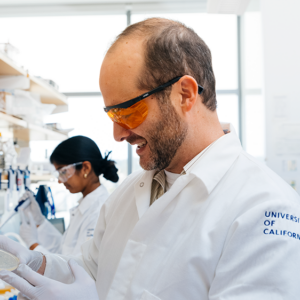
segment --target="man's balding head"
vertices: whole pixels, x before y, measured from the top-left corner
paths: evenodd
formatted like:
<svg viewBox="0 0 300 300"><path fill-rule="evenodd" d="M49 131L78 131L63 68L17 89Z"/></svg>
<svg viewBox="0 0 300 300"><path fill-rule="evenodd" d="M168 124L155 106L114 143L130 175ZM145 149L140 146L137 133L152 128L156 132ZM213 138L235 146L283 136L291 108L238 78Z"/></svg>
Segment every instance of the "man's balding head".
<svg viewBox="0 0 300 300"><path fill-rule="evenodd" d="M143 66L136 83L139 90L150 90L178 76L189 75L193 77L198 83L204 87L204 91L202 95L202 102L213 112L216 108L215 79L212 67L212 60L210 50L201 38L190 28L179 22L161 18L152 18L128 26L117 38L109 50L108 54L116 52L119 46L129 41L141 42L143 46Z"/></svg>
<svg viewBox="0 0 300 300"><path fill-rule="evenodd" d="M140 164L145 170L164 169L173 172L181 172L184 165L217 138L223 134L216 112L215 81L212 66L210 51L204 42L193 30L178 22L159 18L153 18L134 24L126 28L117 38L109 50L102 64L100 75L100 87L106 106L115 106L148 92L176 77L181 77L178 81L170 86L143 99L143 104L147 109L147 116L141 124L131 129L124 128L114 121L114 137L116 141L126 141L132 145L137 145L137 153L140 158ZM126 112L119 112L126 114L132 118L138 118L140 112L131 106ZM198 90L198 84L204 87L204 91L199 97Z"/></svg>

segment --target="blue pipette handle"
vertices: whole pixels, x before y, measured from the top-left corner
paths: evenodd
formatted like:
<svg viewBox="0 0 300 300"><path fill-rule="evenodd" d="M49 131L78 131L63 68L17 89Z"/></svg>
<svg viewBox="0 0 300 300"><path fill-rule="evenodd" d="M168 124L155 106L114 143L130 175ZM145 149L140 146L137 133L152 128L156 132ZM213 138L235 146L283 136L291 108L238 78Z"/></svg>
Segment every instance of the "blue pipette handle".
<svg viewBox="0 0 300 300"><path fill-rule="evenodd" d="M18 204L14 209L17 213L19 208L26 200L27 202L28 198L24 200L21 200Z"/></svg>

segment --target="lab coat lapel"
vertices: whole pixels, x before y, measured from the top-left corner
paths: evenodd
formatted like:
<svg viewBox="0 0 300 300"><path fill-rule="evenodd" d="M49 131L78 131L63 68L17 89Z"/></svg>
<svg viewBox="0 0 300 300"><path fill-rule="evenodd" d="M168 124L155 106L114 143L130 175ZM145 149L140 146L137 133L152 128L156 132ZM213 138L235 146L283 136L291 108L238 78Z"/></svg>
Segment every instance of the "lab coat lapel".
<svg viewBox="0 0 300 300"><path fill-rule="evenodd" d="M170 204L184 188L189 184L191 180L195 178L194 174L183 175L178 178L170 190L153 203L149 209L149 201L148 204L148 209L140 220L135 227L130 237L134 241L146 244L151 241L172 213L175 206Z"/></svg>
<svg viewBox="0 0 300 300"><path fill-rule="evenodd" d="M145 171L141 177L135 184L134 189L136 205L138 213L139 219L143 216L144 213L148 210L150 203L151 190L153 177L155 173L155 171Z"/></svg>
<svg viewBox="0 0 300 300"><path fill-rule="evenodd" d="M154 172L146 172L135 185L136 203L139 214L141 217L134 227L127 242L115 274L113 281L106 299L109 300L117 300L126 299L125 295L128 291L131 281L146 250L148 245L172 214L172 213L177 203L171 203L176 197L195 176L193 174L181 176L174 184L171 189L156 201L149 208L150 200L149 189L151 189L151 185ZM141 188L145 187L145 191L139 191L139 187ZM146 212L144 211L145 207L148 208Z"/></svg>

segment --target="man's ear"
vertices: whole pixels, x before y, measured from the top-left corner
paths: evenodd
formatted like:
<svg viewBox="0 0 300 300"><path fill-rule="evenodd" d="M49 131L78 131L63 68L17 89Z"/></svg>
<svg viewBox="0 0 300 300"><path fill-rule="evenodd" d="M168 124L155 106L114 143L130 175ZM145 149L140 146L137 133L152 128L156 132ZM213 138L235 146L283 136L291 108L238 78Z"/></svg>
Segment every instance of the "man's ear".
<svg viewBox="0 0 300 300"><path fill-rule="evenodd" d="M180 105L183 112L189 112L195 104L197 100L198 96L198 85L195 79L189 75L185 75L180 79L178 83L179 87L179 92L181 95L181 101Z"/></svg>

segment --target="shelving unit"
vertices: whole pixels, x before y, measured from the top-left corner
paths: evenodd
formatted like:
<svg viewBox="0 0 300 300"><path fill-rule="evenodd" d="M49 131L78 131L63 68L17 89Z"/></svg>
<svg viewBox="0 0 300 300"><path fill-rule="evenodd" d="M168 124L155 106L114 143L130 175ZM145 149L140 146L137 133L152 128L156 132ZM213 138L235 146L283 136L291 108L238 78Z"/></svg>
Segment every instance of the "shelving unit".
<svg viewBox="0 0 300 300"><path fill-rule="evenodd" d="M56 90L51 86L44 82L44 81L29 74L28 71L19 66L2 52L0 52L0 75L24 75L30 79L30 87L29 91L37 93L41 96L41 103L60 105L68 105L67 97Z"/></svg>
<svg viewBox="0 0 300 300"><path fill-rule="evenodd" d="M52 174L31 174L30 178L32 183L36 183L42 181L43 181L47 182L52 181L54 182L56 179Z"/></svg>
<svg viewBox="0 0 300 300"><path fill-rule="evenodd" d="M65 140L69 135L52 130L33 124L28 123L26 121L10 115L0 112L0 132L4 130L13 130L13 137L24 141L41 140Z"/></svg>
<svg viewBox="0 0 300 300"><path fill-rule="evenodd" d="M28 71L21 67L8 57L4 53L0 52L0 75L23 75L30 79L30 87L28 91L36 93L40 95L42 103L49 104L54 104L66 111L68 102L66 96L60 93L41 79L31 75ZM34 140L62 140L67 139L68 135L57 131L45 128L44 127L29 123L17 117L9 115L3 112L0 112L0 132L6 131L11 133L14 138L27 142Z"/></svg>

